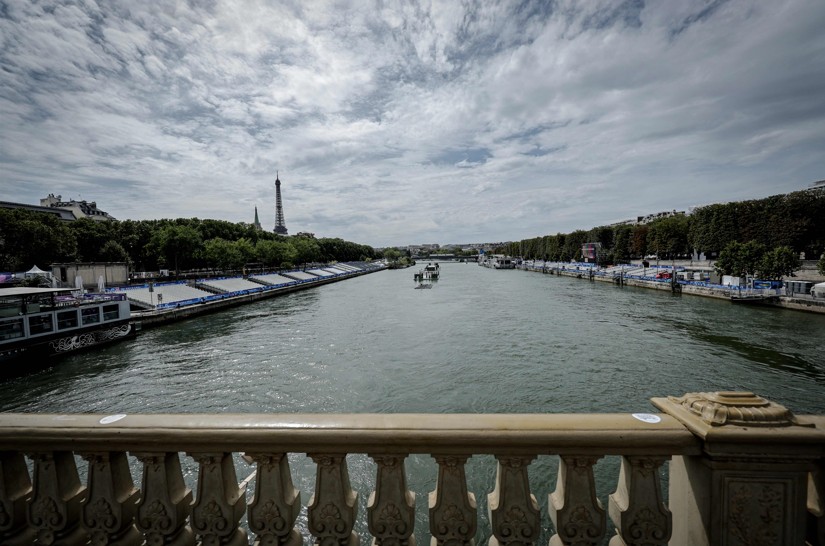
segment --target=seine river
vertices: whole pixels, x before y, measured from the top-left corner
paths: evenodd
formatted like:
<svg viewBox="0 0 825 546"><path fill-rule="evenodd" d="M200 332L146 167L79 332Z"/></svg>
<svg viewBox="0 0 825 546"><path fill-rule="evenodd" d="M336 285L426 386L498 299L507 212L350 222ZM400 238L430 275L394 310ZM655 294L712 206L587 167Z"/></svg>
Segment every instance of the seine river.
<svg viewBox="0 0 825 546"><path fill-rule="evenodd" d="M825 413L825 316L775 309L734 306L730 302L520 271L496 271L469 264L442 264L442 278L429 290L414 290L413 269L379 272L143 332L136 340L63 360L53 369L0 384L0 406L5 412L140 413L167 412L638 412L655 411L648 398L699 391L749 390L787 406L796 413ZM435 465L429 456L409 459L410 487L416 491L419 519L426 515L426 492L434 487ZM531 479L547 526L546 497L555 484L556 458L544 456L531 466ZM486 493L493 489L493 464L489 457L474 457L469 466L489 469L483 477L470 479L478 501L482 527L478 539L486 541ZM350 476L360 496L362 519L374 469L365 456L350 456ZM313 486L312 464L296 453L292 468L305 505ZM600 474L615 476L616 461L604 459ZM417 527L418 544L428 543L424 518ZM602 499L615 488L615 479L599 485ZM251 471L239 461L239 479Z"/></svg>

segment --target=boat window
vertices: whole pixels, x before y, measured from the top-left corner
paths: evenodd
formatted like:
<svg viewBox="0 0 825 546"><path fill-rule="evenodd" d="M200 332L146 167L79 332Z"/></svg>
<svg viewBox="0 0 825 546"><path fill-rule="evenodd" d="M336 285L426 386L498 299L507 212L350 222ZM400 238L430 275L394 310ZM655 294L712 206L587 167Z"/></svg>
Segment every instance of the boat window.
<svg viewBox="0 0 825 546"><path fill-rule="evenodd" d="M50 314L44 315L32 316L28 318L29 322L29 331L30 335L36 335L53 331L52 315Z"/></svg>
<svg viewBox="0 0 825 546"><path fill-rule="evenodd" d="M100 313L99 307L95 306L81 309L82 320L82 324L85 325L92 324L100 322Z"/></svg>
<svg viewBox="0 0 825 546"><path fill-rule="evenodd" d="M70 328L78 327L78 318L76 310L72 309L67 311L58 312L57 315L58 326L58 330L62 330Z"/></svg>
<svg viewBox="0 0 825 546"><path fill-rule="evenodd" d="M116 303L112 305L103 305L103 320L108 321L115 320L119 318L119 307Z"/></svg>
<svg viewBox="0 0 825 546"><path fill-rule="evenodd" d="M0 320L0 341L24 337L23 322L23 318L11 318Z"/></svg>

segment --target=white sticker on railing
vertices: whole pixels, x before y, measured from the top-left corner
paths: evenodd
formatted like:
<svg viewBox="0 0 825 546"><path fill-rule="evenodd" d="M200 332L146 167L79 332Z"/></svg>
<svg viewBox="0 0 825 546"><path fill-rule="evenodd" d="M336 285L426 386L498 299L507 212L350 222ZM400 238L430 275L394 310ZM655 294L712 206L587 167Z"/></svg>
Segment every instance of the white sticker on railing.
<svg viewBox="0 0 825 546"><path fill-rule="evenodd" d="M661 417L653 414L643 413L633 413L632 416L637 419L644 422L649 423L657 423L661 422Z"/></svg>
<svg viewBox="0 0 825 546"><path fill-rule="evenodd" d="M126 414L114 414L116 415L111 415L101 418L99 422L101 424L108 424L116 422L126 417Z"/></svg>

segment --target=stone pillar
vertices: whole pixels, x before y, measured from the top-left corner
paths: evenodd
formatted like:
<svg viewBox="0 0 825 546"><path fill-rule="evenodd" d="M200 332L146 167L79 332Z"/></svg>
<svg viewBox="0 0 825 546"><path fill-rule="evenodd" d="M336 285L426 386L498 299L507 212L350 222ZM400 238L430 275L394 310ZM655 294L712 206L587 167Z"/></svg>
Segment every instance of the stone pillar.
<svg viewBox="0 0 825 546"><path fill-rule="evenodd" d="M653 398L653 404L683 423L701 442L702 454L697 456L675 456L671 463L669 498L673 522L671 546L742 546L747 545L804 544L806 531L806 501L809 471L825 444L825 432L797 418L786 408L748 392L689 393L681 397Z"/></svg>
<svg viewBox="0 0 825 546"><path fill-rule="evenodd" d="M36 535L36 530L28 525L26 515L28 503L31 499L33 491L25 460L21 452L0 452L0 544L11 546L21 546L34 543Z"/></svg>
<svg viewBox="0 0 825 546"><path fill-rule="evenodd" d="M606 529L606 514L601 502L596 495L593 467L600 457L584 455L565 455L560 458L556 490L550 494L548 510L556 532L550 539L549 546L595 546L602 543Z"/></svg>
<svg viewBox="0 0 825 546"><path fill-rule="evenodd" d="M508 456L498 455L496 483L494 491L488 495L488 510L492 529L492 533L487 546L531 546L536 543L541 529L541 519L537 501L530 491L527 468L535 456Z"/></svg>
<svg viewBox="0 0 825 546"><path fill-rule="evenodd" d="M367 512L368 518L368 527L373 537L372 546L415 546L414 528L415 522L415 494L407 489L404 461L406 454L390 454L388 455L370 455L378 465L375 490L369 497Z"/></svg>
<svg viewBox="0 0 825 546"><path fill-rule="evenodd" d="M477 527L477 507L474 495L468 492L465 471L466 455L441 455L433 454L439 466L436 489L429 494L428 500L431 546L474 546Z"/></svg>
<svg viewBox="0 0 825 546"><path fill-rule="evenodd" d="M301 546L302 542L301 536L294 526L301 508L301 493L293 487L287 453L273 453L271 454L248 454L249 459L257 463L254 499L248 504L248 523L250 530L258 535L253 546Z"/></svg>
<svg viewBox="0 0 825 546"><path fill-rule="evenodd" d="M28 512L28 520L31 526L37 530L36 544L66 546L83 545L87 543L87 538L80 524L81 505L87 497L87 491L80 481L73 454L67 451L39 452L31 455L34 466L34 492Z"/></svg>
<svg viewBox="0 0 825 546"><path fill-rule="evenodd" d="M357 546L361 543L358 534L353 531L357 514L357 493L351 489L345 454L307 454L317 463L315 490L307 508L308 514L308 529L313 536L315 546Z"/></svg>

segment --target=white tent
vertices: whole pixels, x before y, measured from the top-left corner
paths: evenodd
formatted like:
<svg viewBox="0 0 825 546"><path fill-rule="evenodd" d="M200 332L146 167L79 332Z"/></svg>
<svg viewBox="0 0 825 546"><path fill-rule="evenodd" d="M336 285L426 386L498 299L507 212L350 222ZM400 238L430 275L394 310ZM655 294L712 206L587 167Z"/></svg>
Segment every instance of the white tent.
<svg viewBox="0 0 825 546"><path fill-rule="evenodd" d="M48 271L41 270L36 264L30 270L24 273L24 278L30 278L40 276L48 278L52 278L52 273Z"/></svg>

